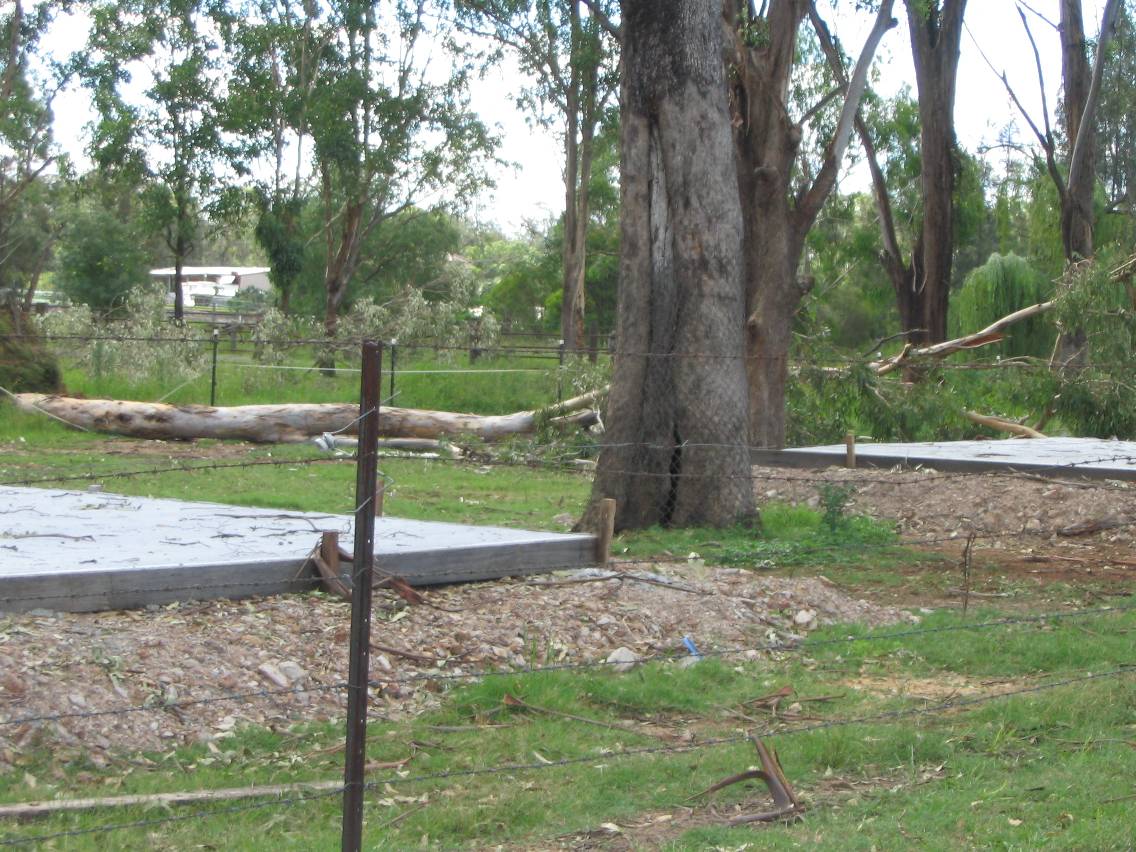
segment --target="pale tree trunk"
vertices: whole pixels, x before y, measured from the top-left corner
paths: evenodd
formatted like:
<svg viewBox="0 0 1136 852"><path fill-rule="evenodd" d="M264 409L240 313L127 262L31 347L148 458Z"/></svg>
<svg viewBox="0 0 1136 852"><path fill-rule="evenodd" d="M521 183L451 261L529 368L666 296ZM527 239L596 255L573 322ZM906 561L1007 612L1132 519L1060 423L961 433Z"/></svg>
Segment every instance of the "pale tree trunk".
<svg viewBox="0 0 1136 852"><path fill-rule="evenodd" d="M620 286L616 356L604 446L597 465L592 507L603 497L617 500L617 528L639 528L657 524L722 526L757 517L746 442L748 393L744 364L744 308L741 216L722 58L721 4L715 0L623 0L623 51Z"/></svg>
<svg viewBox="0 0 1136 852"><path fill-rule="evenodd" d="M589 213L589 186L593 155L595 128L599 118L597 110L598 80L594 70L584 66L580 57L583 39L579 10L579 0L572 0L569 4L571 23L570 69L565 94L566 128L565 133L565 212L562 259L562 275L561 335L566 352L578 352L585 346L585 308L586 242Z"/></svg>
<svg viewBox="0 0 1136 852"><path fill-rule="evenodd" d="M357 434L358 403L252 405L229 407L216 407L99 399L80 399L34 393L15 394L16 404L26 412L44 414L85 430L154 439L230 439L260 442L302 442L323 433ZM481 415L383 406L380 419L380 434L386 437L430 439L472 436L489 442L536 431L543 424L562 428L591 426L596 420L590 408L603 391L597 391L536 411L522 411L504 415Z"/></svg>
<svg viewBox="0 0 1136 852"><path fill-rule="evenodd" d="M922 215L921 229L908 292L899 298L901 318L912 342L937 342L946 339L948 303L954 248L954 187L957 164L953 115L963 20L967 0L905 0L916 79L920 120L920 140ZM905 297L912 303L904 311ZM921 317L921 324L915 326L916 317Z"/></svg>
<svg viewBox="0 0 1136 852"><path fill-rule="evenodd" d="M358 262L363 206L362 202L355 200L348 202L338 214L331 206L330 178L324 177L324 227L327 256L324 281L325 297L324 331L328 344L317 357L317 365L329 371L334 369L334 341L338 327L339 311L347 294L348 285ZM336 215L341 219L337 233L335 223Z"/></svg>

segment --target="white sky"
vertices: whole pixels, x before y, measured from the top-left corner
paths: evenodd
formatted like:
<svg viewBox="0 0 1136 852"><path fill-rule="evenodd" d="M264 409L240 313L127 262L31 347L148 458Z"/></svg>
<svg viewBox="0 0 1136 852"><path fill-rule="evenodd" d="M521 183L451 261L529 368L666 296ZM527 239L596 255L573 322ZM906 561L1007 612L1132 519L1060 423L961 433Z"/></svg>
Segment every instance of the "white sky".
<svg viewBox="0 0 1136 852"><path fill-rule="evenodd" d="M515 92L524 81L512 65L506 65L487 74L472 90L473 106L489 124L498 125L502 141L499 158L516 165L495 170L497 189L476 200L470 212L478 222L499 224L507 233L520 233L526 221L545 222L563 210L562 145L553 133L530 122L515 106ZM956 130L961 145L973 152L981 144L996 142L1000 131L1011 121L1019 128L1019 142L1032 142L1027 126L1018 117L1002 85L978 52L976 40L1000 71L1004 68L1018 95L1040 123L1040 99L1034 61L1013 0L970 0L966 16L968 32L963 36L956 105ZM901 0L896 0L896 16L901 22L886 35L878 55L883 94L891 94L905 83L915 87ZM56 139L82 164L87 125L92 116L86 93L71 91L56 99ZM1031 14L1030 21L1041 52L1051 116L1060 85L1060 56L1057 32ZM857 53L872 22L869 13L851 13L851 3L843 2L843 14L827 16L831 27L849 53ZM58 24L50 39L54 49L61 52L80 47L85 36L85 21L74 19ZM1083 0L1086 30L1091 39L1097 34L1103 0ZM1051 20L1058 19L1058 0L1035 0L1030 5ZM854 174L849 185L859 183Z"/></svg>

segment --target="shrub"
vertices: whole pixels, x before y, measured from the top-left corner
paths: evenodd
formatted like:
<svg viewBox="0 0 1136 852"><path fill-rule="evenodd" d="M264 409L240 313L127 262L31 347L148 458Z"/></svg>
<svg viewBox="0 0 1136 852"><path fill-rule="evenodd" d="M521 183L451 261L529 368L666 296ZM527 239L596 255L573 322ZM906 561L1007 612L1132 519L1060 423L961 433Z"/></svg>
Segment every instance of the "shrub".
<svg viewBox="0 0 1136 852"><path fill-rule="evenodd" d="M60 390L61 384L59 367L53 354L39 341L30 337L18 336L9 311L0 306L0 386L14 393L25 392L53 393Z"/></svg>

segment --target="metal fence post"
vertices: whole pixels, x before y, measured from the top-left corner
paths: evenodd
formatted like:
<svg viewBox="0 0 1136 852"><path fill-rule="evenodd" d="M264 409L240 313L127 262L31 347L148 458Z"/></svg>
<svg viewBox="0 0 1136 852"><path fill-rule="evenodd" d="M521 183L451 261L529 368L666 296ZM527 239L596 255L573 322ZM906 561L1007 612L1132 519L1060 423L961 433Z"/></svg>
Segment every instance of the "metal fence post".
<svg viewBox="0 0 1136 852"><path fill-rule="evenodd" d="M381 345L373 341L365 341L362 350L362 371L354 535L352 601L349 674L341 845L343 852L360 852L362 844L370 633L372 598L379 405L381 392Z"/></svg>
<svg viewBox="0 0 1136 852"><path fill-rule="evenodd" d="M210 406L215 406L216 400L217 371L219 335L218 330L215 326L212 332L212 364L211 369Z"/></svg>
<svg viewBox="0 0 1136 852"><path fill-rule="evenodd" d="M390 374L388 399L393 400L395 396L396 382L397 344L397 339L392 339L389 344L390 350Z"/></svg>
<svg viewBox="0 0 1136 852"><path fill-rule="evenodd" d="M565 342L562 338L558 344L558 360L557 383L557 402L563 401L563 381L565 358Z"/></svg>

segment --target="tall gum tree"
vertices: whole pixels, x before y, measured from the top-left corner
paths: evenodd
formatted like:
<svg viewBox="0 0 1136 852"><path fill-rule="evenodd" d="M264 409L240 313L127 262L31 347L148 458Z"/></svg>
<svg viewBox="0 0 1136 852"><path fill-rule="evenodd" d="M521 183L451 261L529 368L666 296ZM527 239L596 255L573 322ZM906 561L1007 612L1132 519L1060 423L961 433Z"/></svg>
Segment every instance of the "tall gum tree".
<svg viewBox="0 0 1136 852"><path fill-rule="evenodd" d="M1045 77L1038 47L1025 11L1018 10L1034 54L1039 87L1042 95L1042 121L1040 125L1025 109L1003 70L1000 77L1015 104L1037 139L1042 153L1040 157L1056 189L1059 204L1062 247L1066 263L1073 264L1093 256L1095 219L1094 197L1097 181L1097 146L1096 113L1101 100L1101 91L1109 48L1123 4L1120 0L1106 0L1094 60L1090 63L1081 0L1061 0L1059 23L1046 22L1055 27L1060 38L1062 60L1063 108L1066 142L1063 162L1046 105ZM1055 363L1074 365L1082 363L1086 355L1086 338L1082 329L1074 328L1062 332L1054 352Z"/></svg>
<svg viewBox="0 0 1136 852"><path fill-rule="evenodd" d="M622 0L621 250L616 354L607 415L608 429L597 465L592 508L600 497L617 500L616 528L637 528L658 524L726 525L757 517L747 445L748 390L744 362L743 226L722 56L725 46L720 0Z"/></svg>
<svg viewBox="0 0 1136 852"><path fill-rule="evenodd" d="M1122 6L1121 0L1106 0L1094 60L1090 61L1080 0L1060 0L1060 21L1055 26L1060 38L1062 62L1062 112L1065 125L1066 149L1062 158L1045 103L1045 79L1036 41L1025 12L1019 9L1023 25L1034 53L1042 102L1042 120L1040 124L1025 110L1003 71L1000 77L1038 141L1046 169L1058 192L1062 245L1067 263L1093 257L1093 234L1095 222L1094 197L1097 175L1096 113L1101 100L1101 89L1109 47Z"/></svg>
<svg viewBox="0 0 1136 852"><path fill-rule="evenodd" d="M898 234L894 201L870 127L860 114L853 123L861 142L872 181L882 243L879 259L895 294L902 333L912 343L946 340L949 298L955 239L954 214L956 174L960 168L954 129L954 105L959 57L966 0L904 0L918 88L920 183L921 212L908 258ZM840 56L831 39L821 32L821 41L830 66L839 76Z"/></svg>
<svg viewBox="0 0 1136 852"><path fill-rule="evenodd" d="M585 15L582 0L459 0L457 6L463 26L472 33L490 38L512 53L531 81L519 100L532 107L538 117L546 109L555 110L557 122L563 129L565 204L562 249L562 294L561 335L567 352L576 352L584 346L587 259L586 244L591 211L590 184L596 149L597 133L619 85L615 43L620 35L607 14L611 0L589 0Z"/></svg>
<svg viewBox="0 0 1136 852"><path fill-rule="evenodd" d="M32 331L26 322L40 276L49 262L59 229L56 212L59 176L47 177L48 170L64 171L52 135L52 99L61 81L45 78L31 70L31 59L38 50L39 42L55 10L42 4L28 13L18 0L0 13L0 101L4 108L0 121L0 309L9 308L14 329L18 334Z"/></svg>
<svg viewBox="0 0 1136 852"><path fill-rule="evenodd" d="M455 207L488 183L483 167L494 140L469 108L467 88L469 66L441 26L426 29L435 12L425 1L377 5L365 0L342 0L327 6L328 46L324 49L304 120L312 145L312 166L318 188L325 256L325 333L330 340L336 336L339 314L369 239L389 220L417 206ZM444 76L433 70L430 59L442 66L434 52L450 60ZM323 366L332 365L330 349L320 358Z"/></svg>
<svg viewBox="0 0 1136 852"><path fill-rule="evenodd" d="M94 96L98 116L91 148L98 166L109 171L132 170L145 188L143 194L149 223L164 238L174 264L174 319L183 318L182 269L200 238L204 214L224 208L226 172L241 171L240 154L224 132L219 108L225 89L220 60L222 54L218 26L231 13L220 0L121 0L98 0L91 8L91 28L86 52L76 59Z"/></svg>
<svg viewBox="0 0 1136 852"><path fill-rule="evenodd" d="M909 267L896 257L885 263L895 287L902 328L911 342L937 342L947 339L948 300L954 251L954 205L955 175L959 168L954 127L954 103L966 0L904 0L915 72L920 121L920 144L922 211L921 223Z"/></svg>
<svg viewBox="0 0 1136 852"><path fill-rule="evenodd" d="M730 11L734 19L729 28L729 87L738 169L738 185L745 226L744 252L746 275L746 362L749 385L749 441L757 447L783 447L785 438L785 398L793 318L812 283L799 275L806 239L835 184L853 128L853 122L866 88L870 65L882 36L897 23L892 18L892 0L881 3L872 29L850 76L841 68L841 84L795 118L790 100L791 83L799 58L798 33L807 15L822 37L831 37L812 0L772 0L758 12L751 3L739 3ZM801 145L806 126L830 103L841 98L838 121L814 171L803 167Z"/></svg>
<svg viewBox="0 0 1136 852"><path fill-rule="evenodd" d="M314 0L254 0L226 34L229 50L230 96L225 105L228 122L249 141L250 154L257 162L255 192L257 211L255 238L268 257L271 278L281 310L289 314L310 236L302 223L303 207L311 197L312 184L309 160L311 146L307 118L322 64L321 57L334 37L334 31L322 25Z"/></svg>

